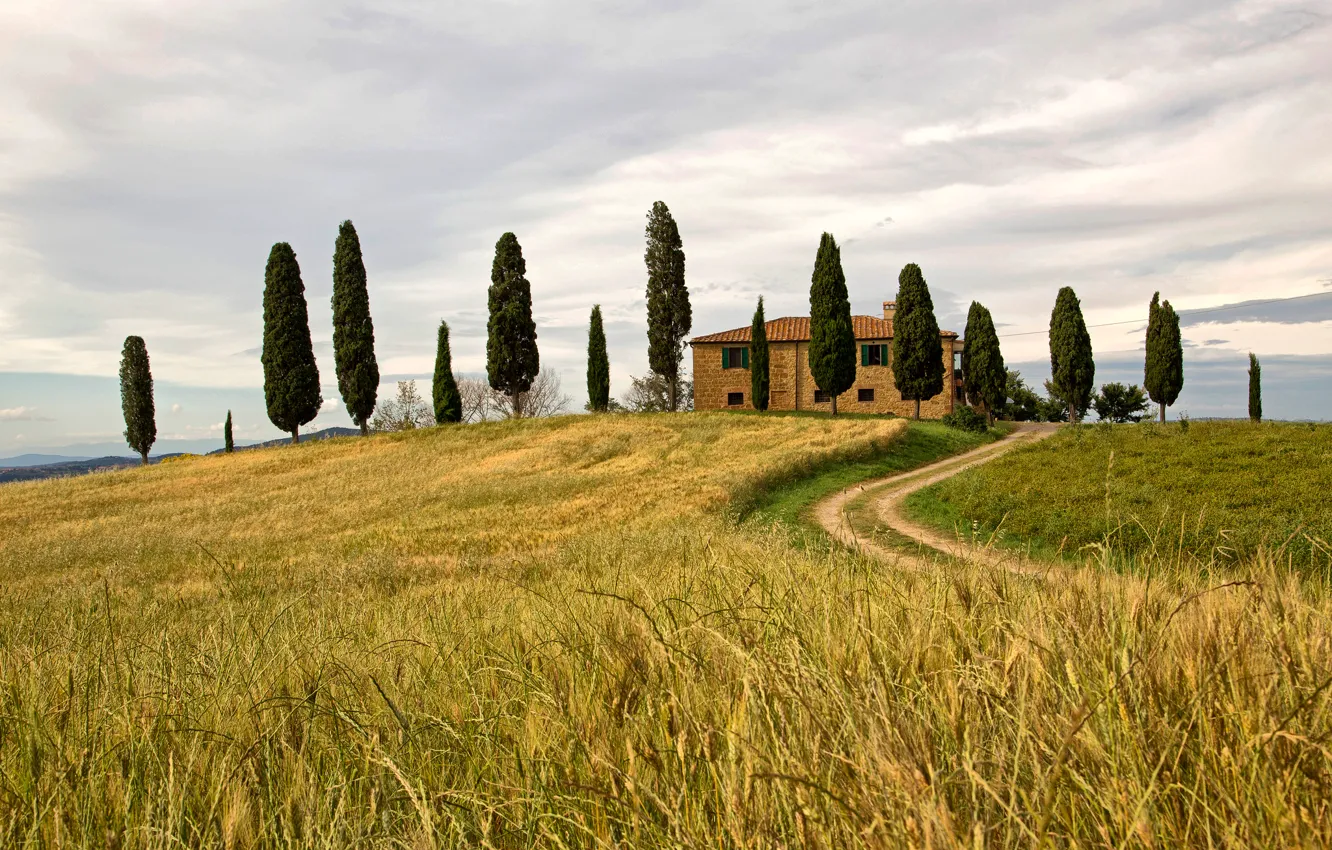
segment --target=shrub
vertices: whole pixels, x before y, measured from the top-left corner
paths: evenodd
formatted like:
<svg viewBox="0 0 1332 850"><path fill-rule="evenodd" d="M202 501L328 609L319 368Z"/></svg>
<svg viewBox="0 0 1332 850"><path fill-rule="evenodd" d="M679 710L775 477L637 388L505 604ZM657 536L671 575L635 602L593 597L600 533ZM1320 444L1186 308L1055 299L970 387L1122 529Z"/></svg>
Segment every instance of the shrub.
<svg viewBox="0 0 1332 850"><path fill-rule="evenodd" d="M978 433L984 433L988 428L985 416L979 413L972 407L963 405L958 407L954 411L944 415L941 421L946 426L960 430Z"/></svg>

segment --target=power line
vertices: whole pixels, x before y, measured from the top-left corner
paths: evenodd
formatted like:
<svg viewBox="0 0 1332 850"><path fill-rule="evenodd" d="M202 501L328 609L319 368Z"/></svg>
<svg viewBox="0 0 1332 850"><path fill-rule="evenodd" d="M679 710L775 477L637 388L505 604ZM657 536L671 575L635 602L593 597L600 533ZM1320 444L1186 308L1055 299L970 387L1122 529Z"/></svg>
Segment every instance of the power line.
<svg viewBox="0 0 1332 850"><path fill-rule="evenodd" d="M1180 311L1179 316L1192 316L1248 307L1252 307L1281 302L1288 302L1311 298L1332 296L1332 292L1320 292L1286 298L1278 298L1246 302L1218 307ZM1137 319L1088 325L1088 329L1129 324L1143 324L1145 319ZM1048 334L1048 329L1040 330L999 334L999 338L1041 334Z"/></svg>

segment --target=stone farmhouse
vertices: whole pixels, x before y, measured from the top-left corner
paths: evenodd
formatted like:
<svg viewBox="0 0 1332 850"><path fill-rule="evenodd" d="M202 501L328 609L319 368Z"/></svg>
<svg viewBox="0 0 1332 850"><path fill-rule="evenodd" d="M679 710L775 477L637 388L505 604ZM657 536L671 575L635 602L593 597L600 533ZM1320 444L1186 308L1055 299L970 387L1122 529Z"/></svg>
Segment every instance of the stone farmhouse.
<svg viewBox="0 0 1332 850"><path fill-rule="evenodd" d="M695 410L752 409L749 352L752 328L748 326L697 337L690 341L693 359L694 403ZM838 411L911 416L914 412L914 401L904 400L896 389L890 364L895 302L884 302L884 317L852 315L853 330L859 348L856 383L838 398ZM817 388L808 364L810 317L783 317L766 322L769 350L770 410L830 410L830 397ZM964 391L959 361L963 343L953 331L941 331L941 355L945 365L944 390L938 395L921 403L922 418L939 418L964 402Z"/></svg>

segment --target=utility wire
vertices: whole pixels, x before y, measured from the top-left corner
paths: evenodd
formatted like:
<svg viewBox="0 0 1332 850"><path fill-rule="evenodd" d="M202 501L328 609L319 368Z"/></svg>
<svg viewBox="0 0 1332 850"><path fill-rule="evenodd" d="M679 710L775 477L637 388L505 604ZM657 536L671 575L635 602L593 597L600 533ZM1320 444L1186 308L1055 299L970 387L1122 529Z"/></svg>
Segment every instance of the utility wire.
<svg viewBox="0 0 1332 850"><path fill-rule="evenodd" d="M1299 296L1252 301L1212 308L1179 311L1180 317L1199 315L1247 307L1252 307L1281 302L1287 302L1311 298L1332 296L1332 292L1320 292ZM1147 320L1137 319L1088 325L1088 329L1129 324L1142 324ZM1040 334L1048 334L1048 329L1031 331L997 334L1001 338Z"/></svg>

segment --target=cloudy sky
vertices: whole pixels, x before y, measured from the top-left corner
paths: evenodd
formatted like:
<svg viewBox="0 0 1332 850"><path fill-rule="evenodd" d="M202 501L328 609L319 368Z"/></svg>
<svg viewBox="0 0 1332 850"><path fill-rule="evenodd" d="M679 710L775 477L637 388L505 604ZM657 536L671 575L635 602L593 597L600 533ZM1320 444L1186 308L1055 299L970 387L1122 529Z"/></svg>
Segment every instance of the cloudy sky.
<svg viewBox="0 0 1332 850"><path fill-rule="evenodd" d="M337 399L330 344L331 255L339 221L354 220L365 251L385 396L391 381L430 373L436 322L452 323L456 371L484 369L485 295L495 240L515 231L527 257L543 363L554 367L581 408L587 313L598 302L606 313L615 394L646 369L643 230L651 202L665 200L681 226L697 334L745 325L761 293L771 316L807 314L809 278L821 231L840 238L854 312L878 313L905 262L922 264L943 324L960 331L970 300L985 302L1000 325L1006 357L1037 384L1049 371L1044 329L1058 286L1075 287L1092 330L1100 380L1141 380L1141 325L1155 289L1185 313L1186 386L1177 408L1195 416L1243 414L1247 351L1263 357L1267 413L1292 419L1332 416L1332 2L805 2L348 3L341 0L18 0L0 5L0 457L40 448L119 443L118 356L127 333L146 338L157 383L160 447L215 444L228 407L242 439L277 436L264 414L259 357L263 265L273 242L290 241L301 263L326 399ZM333 402L313 427L350 423Z"/></svg>

